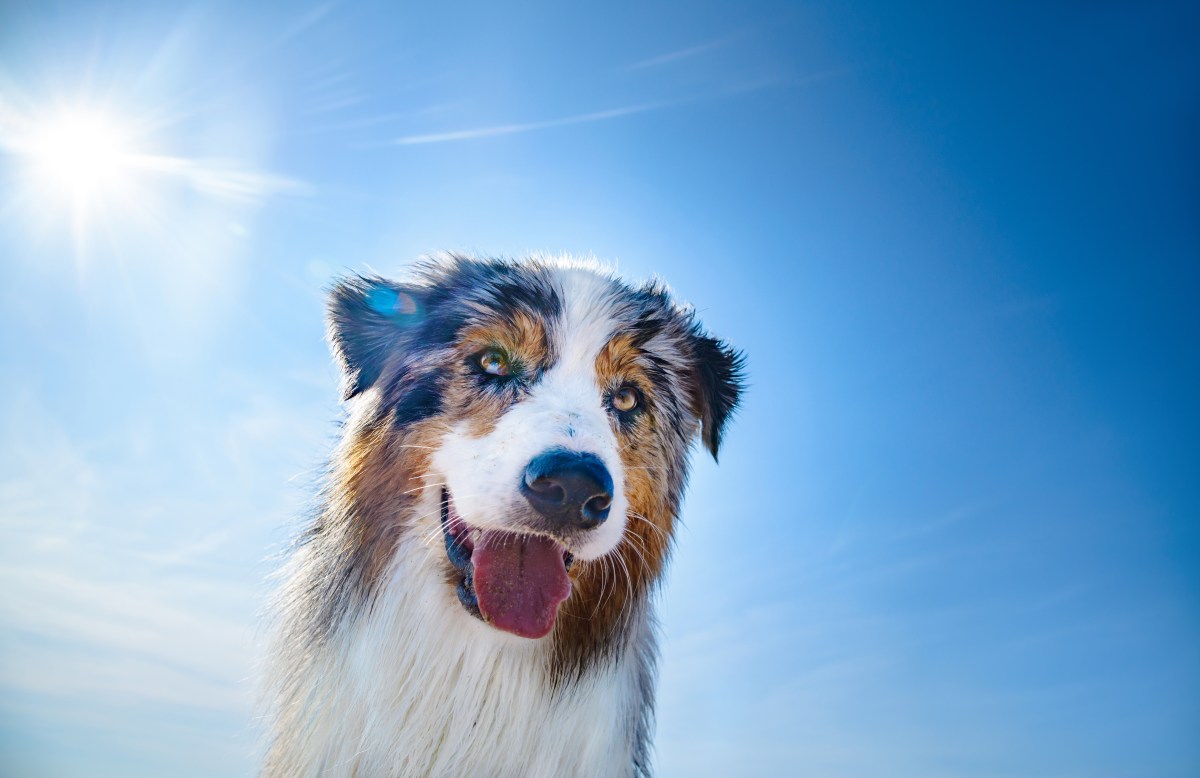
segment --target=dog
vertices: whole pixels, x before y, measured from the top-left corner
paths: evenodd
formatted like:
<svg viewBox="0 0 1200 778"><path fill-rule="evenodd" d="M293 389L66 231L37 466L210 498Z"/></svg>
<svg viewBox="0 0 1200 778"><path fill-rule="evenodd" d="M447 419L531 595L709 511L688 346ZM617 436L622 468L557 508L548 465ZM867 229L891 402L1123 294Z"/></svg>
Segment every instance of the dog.
<svg viewBox="0 0 1200 778"><path fill-rule="evenodd" d="M347 417L311 522L295 544L283 572L268 673L267 740L262 776L646 776L650 774L657 628L651 598L668 560L695 439L716 458L724 430L743 392L744 355L705 332L691 309L677 305L661 282L632 286L595 263L539 256L520 261L446 255L420 264L407 282L360 276L344 277L331 290L328 306L329 341L343 372Z"/></svg>

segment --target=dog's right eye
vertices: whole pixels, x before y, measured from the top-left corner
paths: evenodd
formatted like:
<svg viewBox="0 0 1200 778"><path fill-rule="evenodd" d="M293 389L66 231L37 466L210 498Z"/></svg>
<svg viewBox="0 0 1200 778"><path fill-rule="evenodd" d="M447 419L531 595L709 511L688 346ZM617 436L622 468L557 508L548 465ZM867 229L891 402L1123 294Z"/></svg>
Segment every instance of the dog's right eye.
<svg viewBox="0 0 1200 778"><path fill-rule="evenodd" d="M506 377L510 375L511 371L510 361L507 355L499 349L494 348L490 348L481 353L478 358L478 363L481 370L487 374L500 377Z"/></svg>

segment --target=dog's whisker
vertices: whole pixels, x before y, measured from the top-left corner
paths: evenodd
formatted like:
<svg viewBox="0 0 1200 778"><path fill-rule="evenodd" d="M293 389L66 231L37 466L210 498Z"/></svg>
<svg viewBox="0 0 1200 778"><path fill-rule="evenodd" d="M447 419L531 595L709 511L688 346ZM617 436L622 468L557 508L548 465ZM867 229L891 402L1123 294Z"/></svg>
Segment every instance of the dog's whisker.
<svg viewBox="0 0 1200 778"><path fill-rule="evenodd" d="M646 517L629 510L628 515L643 522L647 527L656 532L662 537L664 541L669 541L669 536L662 528L658 526Z"/></svg>
<svg viewBox="0 0 1200 778"><path fill-rule="evenodd" d="M422 542L428 544L432 544L440 539L444 531L440 521L441 507L440 503L437 508L414 518L413 523L415 524L430 518L437 517L438 521L435 524L422 538ZM478 493L476 494L468 494L467 497L479 496L487 493Z"/></svg>
<svg viewBox="0 0 1200 778"><path fill-rule="evenodd" d="M628 602L632 602L634 598L633 585L634 582L632 573L623 555L618 550L614 555L617 560L620 564L624 573Z"/></svg>
<svg viewBox="0 0 1200 778"><path fill-rule="evenodd" d="M605 590L606 572L603 562L603 557L588 562L589 570L599 570L598 583L595 576L591 579L596 587L597 590L593 593L595 601L590 618L593 621L598 614L602 600L603 594Z"/></svg>
<svg viewBox="0 0 1200 778"><path fill-rule="evenodd" d="M438 487L448 487L450 484L443 482L428 482L417 487L396 493L400 496L405 496Z"/></svg>
<svg viewBox="0 0 1200 778"><path fill-rule="evenodd" d="M611 588L613 580L611 573L613 572L610 561L607 556L599 558L602 565L602 582L601 595L598 599L596 611L593 615L593 619L599 611L604 605L611 594Z"/></svg>
<svg viewBox="0 0 1200 778"><path fill-rule="evenodd" d="M630 531L630 527L627 526L623 537L630 541L630 548L638 557L638 559L644 569L650 569L650 564L648 557L649 551L644 540L636 533Z"/></svg>

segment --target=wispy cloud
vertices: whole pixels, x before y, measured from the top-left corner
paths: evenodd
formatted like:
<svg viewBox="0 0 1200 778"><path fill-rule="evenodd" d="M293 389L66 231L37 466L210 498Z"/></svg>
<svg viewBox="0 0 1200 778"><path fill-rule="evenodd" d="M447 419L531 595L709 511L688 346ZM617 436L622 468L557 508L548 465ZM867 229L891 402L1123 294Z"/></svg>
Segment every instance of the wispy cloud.
<svg viewBox="0 0 1200 778"><path fill-rule="evenodd" d="M623 70L631 71L651 68L672 63L702 55L715 50L725 47L738 38L740 35L724 37L704 43L654 56L628 65Z"/></svg>
<svg viewBox="0 0 1200 778"><path fill-rule="evenodd" d="M541 121L504 124L435 133L402 136L391 141L386 145L418 145L480 139L614 119L695 103L731 97L771 88L793 86L807 86L841 74L844 71L827 71L799 78L766 78L749 81L711 93L668 100L642 103Z"/></svg>
<svg viewBox="0 0 1200 778"><path fill-rule="evenodd" d="M315 124L311 126L294 130L299 134L314 134L359 129L408 120L419 116L426 117L446 112L464 105L468 101L462 100L453 100L438 102L419 108L395 112L364 116L359 118L325 124Z"/></svg>
<svg viewBox="0 0 1200 778"><path fill-rule="evenodd" d="M220 496L199 505L153 463L155 458L169 459L158 431L129 430L124 436L103 441L76 440L30 392L21 392L10 408L0 410L0 441L23 440L25 446L6 446L0 462L0 494L0 527L8 541L0 554L0 698L21 694L49 705L135 705L155 710L221 711L239 718L248 712L255 615L268 566L263 560L277 537L275 526L299 508L300 489L283 489L287 473L306 457L295 457L285 466L288 431L304 427L313 446L323 439L323 426L312 411L255 401L203 429L191 423L164 438L189 440L200 462L186 465L192 489ZM265 476L263 464L280 462ZM264 496L262 483L273 485Z"/></svg>
<svg viewBox="0 0 1200 778"><path fill-rule="evenodd" d="M147 394L136 415L100 429L67 420L71 414L29 374L37 371L19 355L0 372L0 534L0 774L202 778L253 772L254 730L252 723L260 608L273 553L286 539L283 527L299 515L308 492L286 478L316 461L326 442L329 382L317 389L289 391L300 380L291 370L266 382L241 371L213 369L214 386L196 390L148 368L139 376ZM170 414L150 398L170 393L189 411Z"/></svg>
<svg viewBox="0 0 1200 778"><path fill-rule="evenodd" d="M430 134L403 136L393 142L398 145L413 145L448 142L514 134L563 126L601 121L653 111L681 101L639 104L583 114L536 122L517 123Z"/></svg>
<svg viewBox="0 0 1200 778"><path fill-rule="evenodd" d="M274 45L280 45L308 30L319 22L335 7L336 3L323 3L312 7L284 28L275 39Z"/></svg>

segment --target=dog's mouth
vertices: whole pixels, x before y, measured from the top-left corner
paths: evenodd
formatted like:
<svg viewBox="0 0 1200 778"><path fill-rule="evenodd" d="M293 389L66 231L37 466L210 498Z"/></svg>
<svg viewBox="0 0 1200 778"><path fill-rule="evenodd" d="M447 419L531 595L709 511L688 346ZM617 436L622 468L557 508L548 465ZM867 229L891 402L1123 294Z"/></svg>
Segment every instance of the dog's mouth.
<svg viewBox="0 0 1200 778"><path fill-rule="evenodd" d="M571 584L567 572L574 558L562 544L546 536L491 529L472 528L455 512L448 489L443 488L441 496L441 522L447 557L462 576L457 585L458 598L467 611L496 628L527 638L541 638L553 630L559 605L571 594Z"/></svg>

